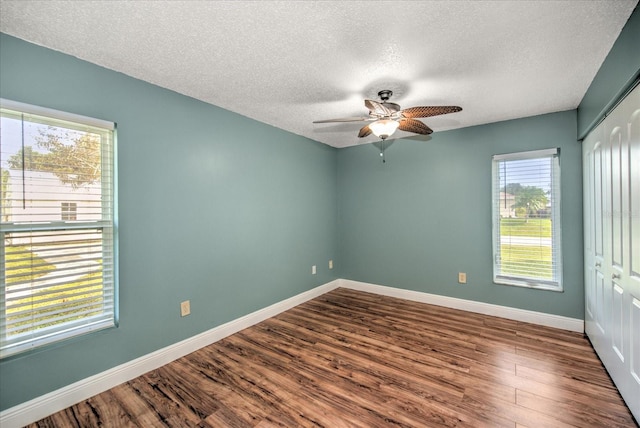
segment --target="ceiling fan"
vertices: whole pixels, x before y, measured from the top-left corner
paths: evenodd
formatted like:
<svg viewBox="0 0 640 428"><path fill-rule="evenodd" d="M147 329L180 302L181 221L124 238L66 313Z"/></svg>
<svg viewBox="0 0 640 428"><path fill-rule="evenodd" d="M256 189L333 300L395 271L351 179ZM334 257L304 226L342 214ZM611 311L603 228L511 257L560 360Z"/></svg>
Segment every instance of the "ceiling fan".
<svg viewBox="0 0 640 428"><path fill-rule="evenodd" d="M383 140L389 137L398 129L403 131L426 135L430 134L434 131L416 118L423 118L462 111L462 108L458 106L418 106L405 109L401 109L397 103L388 102L393 93L391 90L382 90L377 93L382 102L366 99L364 103L369 110L369 115L362 117L341 118L315 121L313 123L347 122L370 121L374 122L361 128L358 135L359 139L365 137L372 133Z"/></svg>

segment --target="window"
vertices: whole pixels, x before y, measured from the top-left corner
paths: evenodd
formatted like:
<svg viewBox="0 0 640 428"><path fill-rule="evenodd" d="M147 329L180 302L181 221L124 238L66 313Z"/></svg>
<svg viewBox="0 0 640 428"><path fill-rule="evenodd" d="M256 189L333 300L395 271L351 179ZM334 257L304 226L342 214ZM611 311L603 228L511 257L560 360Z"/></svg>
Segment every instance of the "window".
<svg viewBox="0 0 640 428"><path fill-rule="evenodd" d="M498 155L493 156L493 235L494 279L495 283L562 291L562 279L560 227L560 178L559 149L549 149L536 151Z"/></svg>
<svg viewBox="0 0 640 428"><path fill-rule="evenodd" d="M61 202L61 220L72 221L77 220L77 203L69 202Z"/></svg>
<svg viewBox="0 0 640 428"><path fill-rule="evenodd" d="M0 145L1 193L0 230L2 245L0 252L0 356L4 357L67 338L115 325L114 170L114 123L106 122L0 99Z"/></svg>

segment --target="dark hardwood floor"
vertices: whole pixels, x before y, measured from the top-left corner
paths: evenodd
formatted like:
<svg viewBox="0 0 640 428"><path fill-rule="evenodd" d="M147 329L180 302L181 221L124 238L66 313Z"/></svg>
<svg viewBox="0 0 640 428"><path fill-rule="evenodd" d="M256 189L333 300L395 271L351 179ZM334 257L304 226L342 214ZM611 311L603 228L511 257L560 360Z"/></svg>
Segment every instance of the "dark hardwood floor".
<svg viewBox="0 0 640 428"><path fill-rule="evenodd" d="M586 338L580 334L535 325L338 288L333 291L35 423L34 427L317 427L634 427L634 421Z"/></svg>

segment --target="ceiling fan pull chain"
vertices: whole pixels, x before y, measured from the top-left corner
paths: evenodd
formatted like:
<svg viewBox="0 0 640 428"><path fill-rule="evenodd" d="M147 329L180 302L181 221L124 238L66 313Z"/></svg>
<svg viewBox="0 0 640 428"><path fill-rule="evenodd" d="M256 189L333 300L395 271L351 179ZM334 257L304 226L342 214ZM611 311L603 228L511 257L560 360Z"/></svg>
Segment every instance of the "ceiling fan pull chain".
<svg viewBox="0 0 640 428"><path fill-rule="evenodd" d="M380 155L382 158L382 163L386 163L385 156L385 148L384 143L385 145L385 141L383 138L381 142L381 147L382 147Z"/></svg>

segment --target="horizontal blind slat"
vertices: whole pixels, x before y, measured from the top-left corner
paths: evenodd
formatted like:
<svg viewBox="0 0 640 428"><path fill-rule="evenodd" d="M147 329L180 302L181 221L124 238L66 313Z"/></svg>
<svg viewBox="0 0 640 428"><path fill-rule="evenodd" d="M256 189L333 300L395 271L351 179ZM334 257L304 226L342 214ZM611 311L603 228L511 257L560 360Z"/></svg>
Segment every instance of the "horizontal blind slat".
<svg viewBox="0 0 640 428"><path fill-rule="evenodd" d="M13 296L9 293L6 299L6 309L10 310L17 307L25 307L43 305L49 302L72 299L75 296L106 292L102 286L102 278L98 278L93 281L88 281L80 285L75 284L70 282L62 285L68 285L68 287L58 286L55 291L50 291L50 288L43 288L40 293L21 294L17 293ZM84 290L77 294L78 290Z"/></svg>

